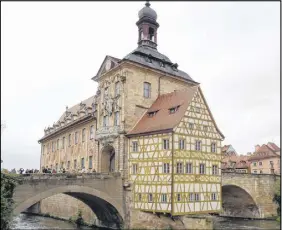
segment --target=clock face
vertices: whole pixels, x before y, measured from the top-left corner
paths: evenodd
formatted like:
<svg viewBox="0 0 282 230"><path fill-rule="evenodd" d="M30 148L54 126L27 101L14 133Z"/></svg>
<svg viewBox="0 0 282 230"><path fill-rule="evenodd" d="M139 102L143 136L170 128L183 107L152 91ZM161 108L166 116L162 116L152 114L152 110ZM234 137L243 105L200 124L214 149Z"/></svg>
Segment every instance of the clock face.
<svg viewBox="0 0 282 230"><path fill-rule="evenodd" d="M110 69L111 65L111 61L109 60L107 60L105 67L106 71L108 71Z"/></svg>

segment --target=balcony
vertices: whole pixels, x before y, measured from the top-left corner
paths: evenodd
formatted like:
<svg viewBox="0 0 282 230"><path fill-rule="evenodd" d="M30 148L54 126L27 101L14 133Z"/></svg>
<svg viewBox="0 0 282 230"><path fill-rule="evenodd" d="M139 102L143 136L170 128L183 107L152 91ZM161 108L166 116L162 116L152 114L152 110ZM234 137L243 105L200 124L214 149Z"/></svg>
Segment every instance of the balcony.
<svg viewBox="0 0 282 230"><path fill-rule="evenodd" d="M98 140L106 138L113 138L117 137L120 133L121 132L124 130L122 125L121 127L120 125L118 126L105 126L98 128L98 130L96 132L96 139Z"/></svg>

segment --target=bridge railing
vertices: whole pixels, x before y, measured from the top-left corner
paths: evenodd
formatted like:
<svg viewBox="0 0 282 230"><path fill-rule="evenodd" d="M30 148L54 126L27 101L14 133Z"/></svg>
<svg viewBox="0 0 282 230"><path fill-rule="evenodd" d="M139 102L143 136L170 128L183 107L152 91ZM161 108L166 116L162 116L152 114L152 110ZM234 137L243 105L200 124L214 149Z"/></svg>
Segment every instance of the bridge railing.
<svg viewBox="0 0 282 230"><path fill-rule="evenodd" d="M19 178L23 180L43 179L104 179L116 177L120 177L121 175L122 174L118 172L114 172L112 173L53 173L55 174L49 173L39 173L23 174L19 174L18 177Z"/></svg>

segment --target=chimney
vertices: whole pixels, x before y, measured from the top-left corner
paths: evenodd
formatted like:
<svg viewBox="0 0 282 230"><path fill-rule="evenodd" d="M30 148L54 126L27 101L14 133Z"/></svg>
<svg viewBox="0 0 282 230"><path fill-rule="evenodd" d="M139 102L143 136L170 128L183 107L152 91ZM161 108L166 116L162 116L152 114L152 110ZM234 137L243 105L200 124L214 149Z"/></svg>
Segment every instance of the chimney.
<svg viewBox="0 0 282 230"><path fill-rule="evenodd" d="M257 152L260 147L260 145L255 145L255 152Z"/></svg>

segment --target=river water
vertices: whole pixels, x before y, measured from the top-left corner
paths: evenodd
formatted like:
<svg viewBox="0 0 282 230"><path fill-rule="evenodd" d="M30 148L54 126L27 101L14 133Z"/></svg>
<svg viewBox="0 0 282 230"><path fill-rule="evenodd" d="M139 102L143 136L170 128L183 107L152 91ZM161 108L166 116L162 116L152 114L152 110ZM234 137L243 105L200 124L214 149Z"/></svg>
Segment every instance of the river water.
<svg viewBox="0 0 282 230"><path fill-rule="evenodd" d="M79 227L66 221L63 221L50 218L25 214L21 214L14 218L13 222L12 229L100 229L98 228L92 228L84 226L83 227ZM251 230L256 229L267 229L269 230L280 229L280 223L276 221L264 220L250 220L238 219L218 217L214 217L214 230L225 229L247 229Z"/></svg>

